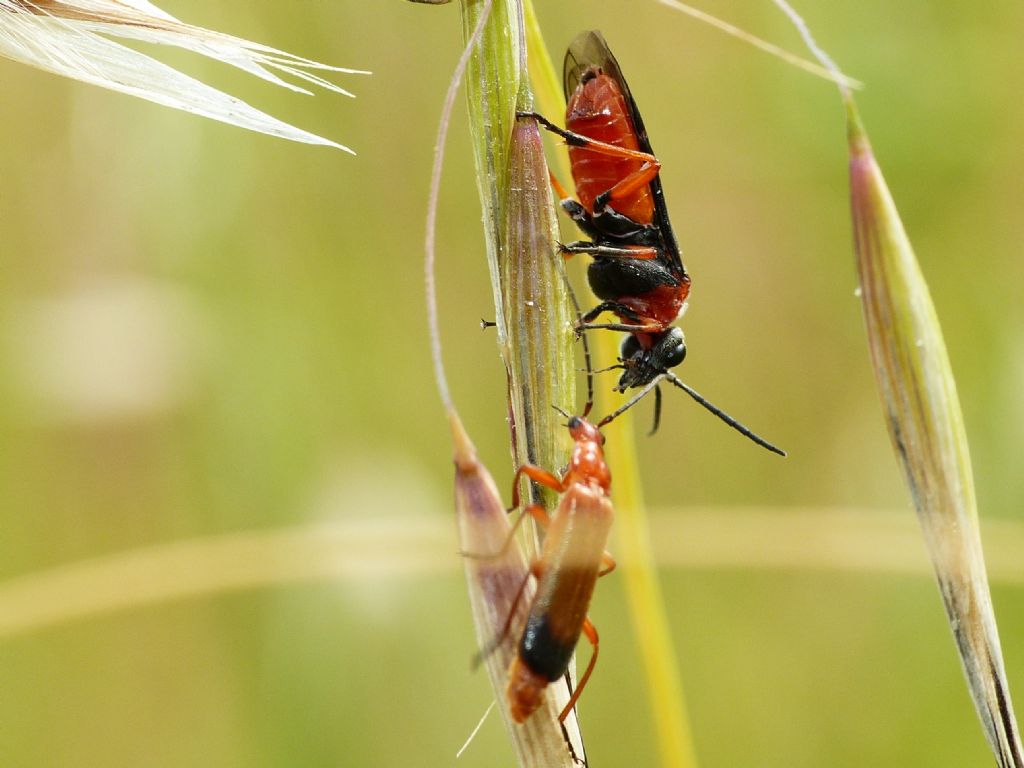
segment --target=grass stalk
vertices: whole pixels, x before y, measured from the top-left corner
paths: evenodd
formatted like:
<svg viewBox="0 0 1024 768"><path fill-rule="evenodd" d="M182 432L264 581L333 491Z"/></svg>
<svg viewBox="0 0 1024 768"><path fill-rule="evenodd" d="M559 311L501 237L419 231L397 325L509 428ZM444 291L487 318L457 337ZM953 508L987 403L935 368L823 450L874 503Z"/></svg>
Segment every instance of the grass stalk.
<svg viewBox="0 0 1024 768"><path fill-rule="evenodd" d="M632 621L634 637L639 647L649 708L657 737L662 765L674 768L688 768L697 765L683 687L663 599L661 594L640 485L632 417L627 414L604 427L606 438L605 453L613 474L613 499L617 513L614 539ZM548 53L531 0L525 0L530 73L535 90L539 111L554 118L565 114L565 102L561 82ZM594 333L589 336L598 368L610 366L618 360L618 334ZM611 390L598 386L596 394L597 413L607 413L613 410ZM566 179L571 177L566 152L559 152L559 173Z"/></svg>
<svg viewBox="0 0 1024 768"><path fill-rule="evenodd" d="M568 719L565 730L557 718L569 691L556 698L559 687L554 685L545 705L522 726L514 723L505 691L508 684L508 669L517 652L517 633L524 621L534 591L527 564L492 478L479 459L454 405L443 362L435 281L437 212L445 145L456 91L472 59L476 61L476 74L500 71L500 56L488 66L479 45L493 19L494 0L483 0L472 19L467 12L467 42L451 80L442 110L431 178L426 231L424 265L427 312L436 382L441 401L447 413L454 445L456 518L480 657L475 662L485 667L495 693L495 703L501 714L520 765L572 765L572 754L584 754L575 719ZM521 152L506 150L487 133L476 145L486 168L497 168L503 156L513 160L508 175L514 187L489 189L482 181L480 186L493 194L484 199L490 225L503 221L502 204L522 215L523 225L486 229L487 241L499 257L504 256L503 242L522 243L524 250L545 246L544 260L550 264L554 252L553 215L539 135L535 135L535 158L540 158L540 167L527 161L529 143ZM493 270L521 289L522 297L512 290L512 299L523 299L529 310L536 303L531 284L500 258ZM498 305L499 327L533 329L543 322L523 323L513 311L507 321ZM533 220L543 216L543 204L547 204L548 237L528 238ZM540 376L527 381L527 387L510 387L510 394L521 394L521 402L531 403L531 384L551 378ZM512 343L506 346L506 359L518 360L524 350ZM491 87L489 91L499 106L504 88ZM573 753L566 747L566 736L573 739ZM532 276L537 274L537 265L528 264ZM499 299L505 298L505 289L494 292ZM539 189L548 197L535 200ZM522 70L522 54L516 76ZM488 208L489 200L499 207Z"/></svg>
<svg viewBox="0 0 1024 768"><path fill-rule="evenodd" d="M1020 768L1024 763L1020 738L1009 692L981 544L969 449L954 378L937 313L926 282L849 90L839 86L847 117L851 199L855 252L868 345L889 434L919 520L972 699L986 737L1000 768ZM785 0L775 0L801 33L809 49L827 67L837 73L839 68L814 40L805 22Z"/></svg>
<svg viewBox="0 0 1024 768"><path fill-rule="evenodd" d="M572 407L576 398L570 315L557 248L557 226L539 132L535 124L516 122L515 110L531 108L521 5L514 0L462 0L463 21L467 36L490 12L469 61L467 83L468 113L483 215L487 257L495 301L498 345L507 373L512 445L516 466L529 462L554 469L564 462L567 437L554 406ZM492 673L500 706L521 765L572 765L574 755L585 755L574 712L563 723L571 750L567 749L558 715L570 692L560 683L549 686L544 706L519 726L510 721L502 679L507 683L507 672L503 678ZM531 486L522 498L545 502L550 509L557 500ZM515 639L522 624L512 621L508 634Z"/></svg>

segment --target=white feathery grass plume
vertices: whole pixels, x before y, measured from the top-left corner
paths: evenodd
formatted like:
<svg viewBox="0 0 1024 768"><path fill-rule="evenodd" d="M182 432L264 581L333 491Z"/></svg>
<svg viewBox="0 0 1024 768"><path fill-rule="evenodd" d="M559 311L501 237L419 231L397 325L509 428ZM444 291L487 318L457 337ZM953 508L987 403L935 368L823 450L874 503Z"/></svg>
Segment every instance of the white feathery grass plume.
<svg viewBox="0 0 1024 768"><path fill-rule="evenodd" d="M282 87L302 93L311 92L278 76L283 73L306 83L351 96L349 92L324 79L319 72L369 74L363 71L330 66L306 59L270 47L181 22L145 0L0 0L0 56L48 71L265 134L303 143L331 146L352 153L350 148L287 124L154 59L106 38L111 36L183 48L223 62Z"/></svg>

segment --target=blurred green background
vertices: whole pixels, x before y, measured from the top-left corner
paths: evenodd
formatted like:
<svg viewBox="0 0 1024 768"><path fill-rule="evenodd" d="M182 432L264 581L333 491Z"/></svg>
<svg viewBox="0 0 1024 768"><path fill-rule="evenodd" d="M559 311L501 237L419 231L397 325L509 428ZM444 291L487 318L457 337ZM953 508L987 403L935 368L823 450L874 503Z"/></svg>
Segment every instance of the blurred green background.
<svg viewBox="0 0 1024 768"><path fill-rule="evenodd" d="M416 550L425 564L153 604L0 638L0 763L12 766L447 766L491 699L485 676L467 671L474 644L452 521L450 443L430 375L422 293L422 247L429 169L442 97L462 42L457 8L378 3L166 1L161 7L181 18L335 64L370 69L373 77L338 76L359 98L290 95L218 65L173 52L160 56L284 119L354 147L358 156L270 139L0 61L4 114L0 177L0 574L6 580L138 548L241 532L335 523L368 532L381 559ZM681 397L668 397L660 435L639 442L646 497L673 536L687 537L687 520L719 515L730 539L756 551L729 516L768 513L777 524L764 546L800 533L788 520L846 509L850 519L907 521L913 515L888 443L867 358L852 261L842 112L834 88L654 3L539 2L538 11L555 60L581 28L602 28L627 74L664 167L663 182L694 285L684 325L691 353L681 373L690 384L791 453L785 461L756 449ZM1024 476L1015 460L1024 414L1021 180L1024 174L1020 3L863 0L801 7L825 48L868 88L859 96L863 117L930 284L944 327L965 411L983 519L1021 519ZM964 685L935 587L927 574L786 565L765 569L740 557L688 567L662 534L663 581L701 766L991 765ZM511 478L502 373L492 338L476 326L493 312L482 248L479 208L460 100L441 201L439 279L448 371L463 418L503 490ZM583 701L582 722L593 766L654 764L656 754L622 587L614 575L601 583L591 613L602 634L602 661ZM1024 697L1024 592L1005 580L993 588L1011 686ZM730 0L702 7L802 54L799 40L771 3ZM459 765L511 765L499 720L492 716ZM906 561L920 563L924 546L911 539ZM814 556L816 541L785 542Z"/></svg>

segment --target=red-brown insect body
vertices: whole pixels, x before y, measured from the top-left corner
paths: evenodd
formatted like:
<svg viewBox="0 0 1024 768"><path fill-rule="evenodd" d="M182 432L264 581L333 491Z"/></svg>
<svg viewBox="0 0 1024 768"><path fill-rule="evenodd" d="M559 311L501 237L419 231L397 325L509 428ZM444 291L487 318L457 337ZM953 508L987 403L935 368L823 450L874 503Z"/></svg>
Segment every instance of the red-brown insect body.
<svg viewBox="0 0 1024 768"><path fill-rule="evenodd" d="M670 221L659 174L662 166L651 146L643 120L616 59L599 31L584 31L569 45L564 62L563 82L567 103L564 130L537 113L522 113L567 140L577 200L572 197L552 175L552 181L564 209L589 239L565 245L565 254L587 253L594 257L587 271L590 288L603 301L582 316L579 328L620 330L633 334L623 342L618 390L645 386L683 361L686 351L682 330L673 325L684 307L691 286ZM594 320L607 311L615 314L619 322L595 324Z"/></svg>
<svg viewBox="0 0 1024 768"><path fill-rule="evenodd" d="M606 497L610 492L611 477L603 452L604 439L596 427L584 419L575 416L569 423L570 434L575 442L568 467L562 479L564 486L584 485L600 491Z"/></svg>
<svg viewBox="0 0 1024 768"><path fill-rule="evenodd" d="M568 467L561 478L529 465L519 471L563 494L556 512L548 524L541 552L536 564L537 588L520 642L518 653L511 666L507 693L513 720L523 722L541 705L545 688L565 674L581 633L585 633L594 645L594 655L577 688L577 694L583 688L596 660L597 634L587 618L587 612L598 576L610 561L605 550L614 515L609 495L611 477L602 452L603 438L597 428L584 419L573 417L568 424L575 443ZM563 713L563 717L575 702L575 694Z"/></svg>
<svg viewBox="0 0 1024 768"><path fill-rule="evenodd" d="M641 175L650 164L637 156L609 154L608 149L569 143L569 153L578 201L593 218L589 232L595 244L637 249L639 258L632 264L627 260L597 257L588 273L592 288L598 296L628 310L616 312L625 323L647 326L647 333L637 334L641 347L649 349L654 342L646 334L657 334L667 329L678 317L689 293L690 281L681 263L664 207L656 208L654 199L662 197L660 183L656 175L648 182L604 202L605 207L636 224L634 231L616 234L602 231L602 209L596 203L601 195L607 194L628 179ZM566 129L591 141L632 152L652 154L646 134L639 131L634 117L638 112L616 66L607 73L603 66L611 66L611 60L584 65L570 57L567 61L567 82L575 81L575 88L567 94ZM620 220L607 226L622 227Z"/></svg>
<svg viewBox="0 0 1024 768"><path fill-rule="evenodd" d="M625 149L636 151L642 149L624 96L615 79L595 67L585 72L576 90L570 95L566 112L566 129L594 140ZM578 200L590 213L594 214L594 200L623 179L639 171L644 162L634 157L618 157L597 153L585 147L570 146L569 153ZM648 187L644 186L625 199L617 200L614 207L618 212L641 224L651 224L654 216L654 204Z"/></svg>
<svg viewBox="0 0 1024 768"><path fill-rule="evenodd" d="M521 655L517 655L513 660L509 670L509 684L507 690L511 716L515 722L522 723L540 707L543 702L543 694L550 682L546 675L535 672L524 661Z"/></svg>
<svg viewBox="0 0 1024 768"><path fill-rule="evenodd" d="M564 130L537 113L521 113L563 138L568 146L578 201L552 175L551 179L563 209L589 239L562 246L564 254L590 254L593 258L587 269L588 284L602 302L582 315L578 330L604 329L627 332L620 347L619 364L623 371L615 389L645 388L640 397L653 389L659 399L658 384L666 379L738 431L769 450L784 455L782 450L762 439L679 380L670 370L683 362L687 353L683 331L673 323L682 314L691 285L670 220L660 177L661 164L653 149L640 111L618 63L600 32L593 30L581 32L568 47L563 66L563 86L567 104ZM620 322L594 323L605 312L614 313Z"/></svg>

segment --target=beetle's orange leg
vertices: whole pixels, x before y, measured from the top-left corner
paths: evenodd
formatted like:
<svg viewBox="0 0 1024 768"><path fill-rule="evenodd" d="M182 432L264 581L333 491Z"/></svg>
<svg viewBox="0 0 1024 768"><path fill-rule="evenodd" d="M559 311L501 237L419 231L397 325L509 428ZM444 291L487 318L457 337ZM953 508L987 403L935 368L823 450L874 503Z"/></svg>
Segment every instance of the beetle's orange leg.
<svg viewBox="0 0 1024 768"><path fill-rule="evenodd" d="M592 656L584 673L580 678L576 687L566 705L559 716L559 721L563 722L570 712L575 706L596 665L599 648L599 638L597 630L588 617L584 619L582 631L593 647Z"/></svg>
<svg viewBox="0 0 1024 768"><path fill-rule="evenodd" d="M524 474L535 482L559 493L563 493L567 489L561 478L546 470L531 464L525 464L517 470L513 480L512 505L509 511L519 508L521 500L519 490L519 481Z"/></svg>
<svg viewBox="0 0 1024 768"><path fill-rule="evenodd" d="M601 568L598 573L598 577L604 576L612 572L616 568L617 564L611 554L606 551L602 554L601 563Z"/></svg>
<svg viewBox="0 0 1024 768"><path fill-rule="evenodd" d="M550 524L550 517L542 504L534 504L526 507L525 512L530 515L539 526L546 531Z"/></svg>

